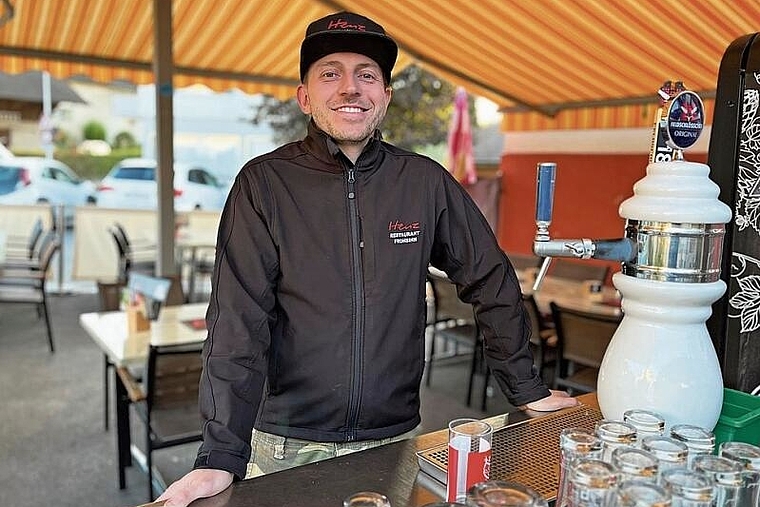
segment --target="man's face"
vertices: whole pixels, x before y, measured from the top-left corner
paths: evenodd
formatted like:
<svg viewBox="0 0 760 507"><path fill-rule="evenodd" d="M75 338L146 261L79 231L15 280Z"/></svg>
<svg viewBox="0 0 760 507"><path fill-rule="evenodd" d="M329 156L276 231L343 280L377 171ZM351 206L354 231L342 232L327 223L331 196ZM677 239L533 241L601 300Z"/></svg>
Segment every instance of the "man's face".
<svg viewBox="0 0 760 507"><path fill-rule="evenodd" d="M381 70L377 63L369 57L355 53L333 53L318 60L309 68L304 81L298 88L297 93L298 102L303 112L312 116L317 126L333 138L342 148L351 147L361 150L384 117L391 97L391 89L384 84Z"/></svg>

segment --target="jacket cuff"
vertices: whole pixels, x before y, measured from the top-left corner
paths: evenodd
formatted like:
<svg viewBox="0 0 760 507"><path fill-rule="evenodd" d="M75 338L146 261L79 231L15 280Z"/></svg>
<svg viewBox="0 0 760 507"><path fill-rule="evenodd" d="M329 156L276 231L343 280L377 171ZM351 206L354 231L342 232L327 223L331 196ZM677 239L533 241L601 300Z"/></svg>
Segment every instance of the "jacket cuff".
<svg viewBox="0 0 760 507"><path fill-rule="evenodd" d="M215 469L228 471L234 475L236 480L241 480L245 477L247 468L247 461L238 456L221 451L211 451L207 453L199 454L196 459L193 468L196 469Z"/></svg>

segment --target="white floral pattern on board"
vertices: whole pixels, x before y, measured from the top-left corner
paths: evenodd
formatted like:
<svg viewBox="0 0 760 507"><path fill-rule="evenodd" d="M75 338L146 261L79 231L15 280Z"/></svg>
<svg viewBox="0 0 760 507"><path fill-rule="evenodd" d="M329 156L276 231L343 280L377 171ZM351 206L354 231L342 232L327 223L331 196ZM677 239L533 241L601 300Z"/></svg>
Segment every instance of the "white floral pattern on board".
<svg viewBox="0 0 760 507"><path fill-rule="evenodd" d="M734 222L739 231L744 231L749 227L760 236L760 115L760 89L745 89L743 100L742 120L739 147L739 165L737 177L737 196L734 213ZM740 318L741 326L740 333L750 332L760 329L760 259L739 252L732 252L731 278L737 282L739 289L730 299L729 318ZM760 84L760 73L753 73L756 84Z"/></svg>

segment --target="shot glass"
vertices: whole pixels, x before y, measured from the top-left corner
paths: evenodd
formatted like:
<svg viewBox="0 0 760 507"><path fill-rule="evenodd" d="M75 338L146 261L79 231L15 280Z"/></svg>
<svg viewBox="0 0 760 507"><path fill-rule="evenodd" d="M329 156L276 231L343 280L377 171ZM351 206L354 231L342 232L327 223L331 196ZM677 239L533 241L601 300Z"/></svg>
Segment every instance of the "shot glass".
<svg viewBox="0 0 760 507"><path fill-rule="evenodd" d="M745 469L743 476L744 487L741 494L743 502L754 507L760 507L760 447L748 443L728 441L730 442L723 442L719 447L719 455L742 464Z"/></svg>
<svg viewBox="0 0 760 507"><path fill-rule="evenodd" d="M695 470L707 474L714 482L714 488L715 496L713 506L718 507L752 507L752 503L741 503L742 499L750 494L745 483L744 468L741 464L730 459L713 455L702 455L695 458L694 463Z"/></svg>
<svg viewBox="0 0 760 507"><path fill-rule="evenodd" d="M568 489L566 505L574 507L588 506L599 507L606 507L617 486L619 477L617 471L611 464L599 459L589 458L578 458L572 462L570 469L570 484Z"/></svg>
<svg viewBox="0 0 760 507"><path fill-rule="evenodd" d="M478 483L488 481L490 477L491 449L493 429L489 424L477 419L466 418L454 419L449 424L448 454L447 465L447 501L465 503L468 489Z"/></svg>

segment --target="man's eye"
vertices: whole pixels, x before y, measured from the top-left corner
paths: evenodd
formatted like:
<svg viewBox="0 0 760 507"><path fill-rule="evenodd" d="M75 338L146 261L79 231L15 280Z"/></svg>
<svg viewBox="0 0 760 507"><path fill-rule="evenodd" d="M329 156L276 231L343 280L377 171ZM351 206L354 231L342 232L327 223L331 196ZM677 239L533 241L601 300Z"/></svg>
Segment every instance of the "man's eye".
<svg viewBox="0 0 760 507"><path fill-rule="evenodd" d="M370 81L375 80L378 78L372 73L363 73L358 76L362 79Z"/></svg>
<svg viewBox="0 0 760 507"><path fill-rule="evenodd" d="M323 77L328 78L333 78L338 76L337 72L333 71L324 71L322 74Z"/></svg>

